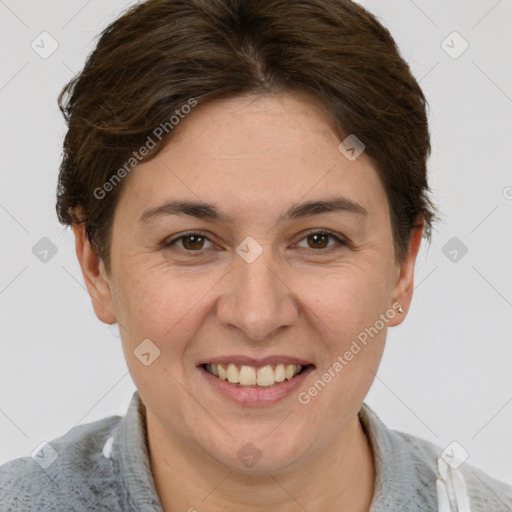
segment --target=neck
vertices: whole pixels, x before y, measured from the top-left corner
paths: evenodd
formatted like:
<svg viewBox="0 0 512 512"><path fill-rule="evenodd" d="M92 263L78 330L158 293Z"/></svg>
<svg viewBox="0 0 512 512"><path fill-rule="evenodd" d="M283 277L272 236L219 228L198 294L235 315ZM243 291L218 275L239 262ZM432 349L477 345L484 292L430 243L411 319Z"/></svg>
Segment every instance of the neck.
<svg viewBox="0 0 512 512"><path fill-rule="evenodd" d="M375 467L371 448L357 416L353 420L327 449L313 457L282 470L269 472L249 473L236 472L214 461L206 454L192 450L165 431L152 416L148 415L147 420L148 441L151 465L156 487L164 512L200 511L207 509L211 512L239 509L255 512L273 510L292 512L299 510L332 510L332 503L341 504L335 509L345 512L368 512L372 501L375 482Z"/></svg>

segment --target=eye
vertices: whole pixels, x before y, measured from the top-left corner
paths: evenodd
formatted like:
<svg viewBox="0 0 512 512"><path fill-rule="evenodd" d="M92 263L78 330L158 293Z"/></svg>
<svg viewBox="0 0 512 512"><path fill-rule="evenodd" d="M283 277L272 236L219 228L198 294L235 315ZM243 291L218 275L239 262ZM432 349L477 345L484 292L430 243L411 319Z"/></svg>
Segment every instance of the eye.
<svg viewBox="0 0 512 512"><path fill-rule="evenodd" d="M309 252L315 253L322 252L329 252L336 249L340 246L345 246L349 244L344 240L335 234L328 231L314 231L306 235L301 241L305 240L308 245L307 249L310 249ZM330 239L335 241L335 244L328 245Z"/></svg>
<svg viewBox="0 0 512 512"><path fill-rule="evenodd" d="M164 248L166 248L173 245L177 245L179 248L189 252L197 252L201 251L205 249L204 245L207 240L211 244L212 242L203 234L199 232L190 232L192 233L187 233L164 243Z"/></svg>
<svg viewBox="0 0 512 512"><path fill-rule="evenodd" d="M307 251L308 252L317 254L321 252L328 253L343 246L347 246L349 243L337 235L328 231L321 230L311 232L301 239L297 246L304 241L308 244ZM213 244L206 235L200 232L190 232L181 235L169 241L163 243L163 248L168 248L172 246L176 246L180 249L188 253L195 252L199 253L208 248L212 248ZM205 247L205 243L212 245ZM335 242L329 245L330 240Z"/></svg>

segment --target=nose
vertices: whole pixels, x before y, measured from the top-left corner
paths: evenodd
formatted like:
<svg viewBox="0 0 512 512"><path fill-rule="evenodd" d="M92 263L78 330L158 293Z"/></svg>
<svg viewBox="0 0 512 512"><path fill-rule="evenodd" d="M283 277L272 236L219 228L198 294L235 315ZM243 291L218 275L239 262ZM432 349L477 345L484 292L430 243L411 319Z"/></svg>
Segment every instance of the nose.
<svg viewBox="0 0 512 512"><path fill-rule="evenodd" d="M268 257L265 250L255 261L249 263L238 257L226 279L226 287L217 304L217 318L224 327L240 329L248 340L261 342L269 340L285 327L293 325L297 321L298 315L298 309L294 294L286 280L283 270Z"/></svg>

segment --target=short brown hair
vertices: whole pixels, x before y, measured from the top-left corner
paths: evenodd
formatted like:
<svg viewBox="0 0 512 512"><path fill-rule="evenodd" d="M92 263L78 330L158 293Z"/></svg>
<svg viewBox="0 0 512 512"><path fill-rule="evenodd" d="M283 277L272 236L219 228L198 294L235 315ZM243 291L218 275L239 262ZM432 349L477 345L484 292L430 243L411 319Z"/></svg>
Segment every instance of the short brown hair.
<svg viewBox="0 0 512 512"><path fill-rule="evenodd" d="M349 0L148 0L131 8L103 31L96 48L89 56L82 71L66 85L59 96L59 106L68 124L57 190L57 214L62 224L85 222L87 236L110 272L110 244L113 215L123 184L122 180L109 188L104 198L98 199L96 191L103 188L130 159L134 151L143 146L157 127L170 118L192 98L198 103L248 94L270 94L298 91L313 94L330 114L340 135L353 134L365 144L365 153L376 169L385 189L389 203L396 262L401 263L406 258L412 229L423 219L425 227L424 236L430 240L432 223L437 218L429 198L426 163L431 151L425 97L389 32L364 8ZM169 129L144 159L148 160L159 152L173 134Z"/></svg>

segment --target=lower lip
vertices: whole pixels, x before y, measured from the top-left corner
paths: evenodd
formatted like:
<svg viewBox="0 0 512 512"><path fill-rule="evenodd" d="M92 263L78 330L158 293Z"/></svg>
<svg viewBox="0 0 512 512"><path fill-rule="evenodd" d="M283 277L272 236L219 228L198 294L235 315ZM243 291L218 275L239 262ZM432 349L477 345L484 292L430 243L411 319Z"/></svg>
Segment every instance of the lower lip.
<svg viewBox="0 0 512 512"><path fill-rule="evenodd" d="M272 405L296 392L307 377L315 368L310 365L303 370L300 374L292 378L268 387L242 387L219 378L209 373L203 366L197 367L208 383L223 396L241 405L254 407Z"/></svg>

